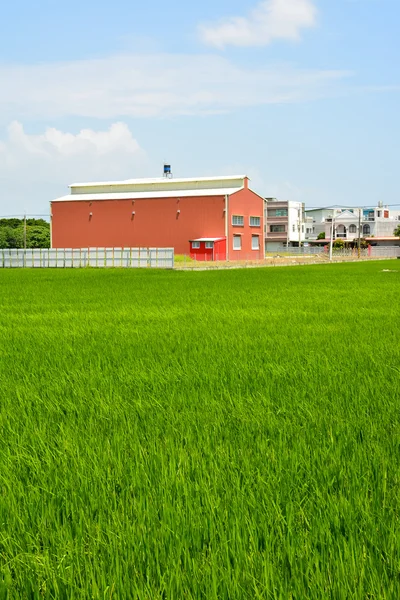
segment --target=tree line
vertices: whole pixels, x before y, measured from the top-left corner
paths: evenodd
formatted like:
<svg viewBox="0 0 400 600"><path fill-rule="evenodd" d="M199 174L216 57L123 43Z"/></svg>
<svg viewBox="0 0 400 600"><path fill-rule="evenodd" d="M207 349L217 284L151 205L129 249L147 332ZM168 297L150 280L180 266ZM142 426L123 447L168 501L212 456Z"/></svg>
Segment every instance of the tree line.
<svg viewBox="0 0 400 600"><path fill-rule="evenodd" d="M0 248L24 248L24 243L25 231L24 219L14 218L2 218L0 221ZM42 219L26 218L26 248L50 248L50 223Z"/></svg>

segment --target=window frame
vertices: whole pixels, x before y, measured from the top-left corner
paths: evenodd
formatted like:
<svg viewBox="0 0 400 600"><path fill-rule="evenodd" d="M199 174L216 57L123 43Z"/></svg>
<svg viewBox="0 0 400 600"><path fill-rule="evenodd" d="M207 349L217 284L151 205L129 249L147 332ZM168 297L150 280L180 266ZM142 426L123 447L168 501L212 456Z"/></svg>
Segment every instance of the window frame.
<svg viewBox="0 0 400 600"><path fill-rule="evenodd" d="M242 237L243 236L235 234L237 235L233 235L233 249L234 251L238 251L242 250ZM238 239L240 243L240 247L236 248L235 247L235 240Z"/></svg>
<svg viewBox="0 0 400 600"><path fill-rule="evenodd" d="M371 228L369 224L364 224L362 229L362 233L363 235L370 236L371 234Z"/></svg>
<svg viewBox="0 0 400 600"><path fill-rule="evenodd" d="M253 234L252 237L251 243L251 247L252 251L259 251L260 249L260 236L257 234ZM253 245L253 241L256 240L257 240L257 248L254 248Z"/></svg>
<svg viewBox="0 0 400 600"><path fill-rule="evenodd" d="M267 217L270 218L283 218L288 217L289 213L287 208L275 209L277 208L267 208ZM283 214L277 214L279 213L285 213Z"/></svg>
<svg viewBox="0 0 400 600"><path fill-rule="evenodd" d="M212 241L205 241L205 249L213 249L214 247L214 242Z"/></svg>
<svg viewBox="0 0 400 600"><path fill-rule="evenodd" d="M270 228L269 233L286 233L286 228L285 224L270 224ZM272 228L281 228L279 229L274 231Z"/></svg>
<svg viewBox="0 0 400 600"><path fill-rule="evenodd" d="M233 228L234 227L244 227L244 216L242 215L236 215L232 214L232 220L231 220ZM238 219L242 221L240 223L236 223L235 224L234 219Z"/></svg>
<svg viewBox="0 0 400 600"><path fill-rule="evenodd" d="M192 246L192 249L200 249L200 242L198 241L193 241L191 242Z"/></svg>
<svg viewBox="0 0 400 600"><path fill-rule="evenodd" d="M254 227L258 228L261 227L261 217L259 216L251 216L253 215L249 216L249 225L250 227ZM258 224L255 224L251 222L252 220L253 219L258 219Z"/></svg>

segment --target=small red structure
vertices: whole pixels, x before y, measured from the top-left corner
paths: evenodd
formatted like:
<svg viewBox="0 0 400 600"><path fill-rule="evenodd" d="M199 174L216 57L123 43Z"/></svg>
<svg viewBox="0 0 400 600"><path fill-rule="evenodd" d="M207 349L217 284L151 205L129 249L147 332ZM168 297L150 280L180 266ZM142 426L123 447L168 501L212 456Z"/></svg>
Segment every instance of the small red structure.
<svg viewBox="0 0 400 600"><path fill-rule="evenodd" d="M202 237L204 238L198 238L194 240L190 240L190 257L198 261L207 261L226 260L226 237L214 238Z"/></svg>

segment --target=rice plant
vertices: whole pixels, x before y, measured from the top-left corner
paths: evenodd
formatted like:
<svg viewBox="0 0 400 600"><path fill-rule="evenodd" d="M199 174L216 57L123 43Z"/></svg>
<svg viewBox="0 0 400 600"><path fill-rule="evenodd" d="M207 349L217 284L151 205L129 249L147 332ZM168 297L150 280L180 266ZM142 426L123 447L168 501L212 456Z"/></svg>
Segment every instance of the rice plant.
<svg viewBox="0 0 400 600"><path fill-rule="evenodd" d="M75 599L335 599L397 598L400 594L400 363L399 274L396 261L213 272L175 272L135 270L3 270L0 280L0 599L38 598Z"/></svg>

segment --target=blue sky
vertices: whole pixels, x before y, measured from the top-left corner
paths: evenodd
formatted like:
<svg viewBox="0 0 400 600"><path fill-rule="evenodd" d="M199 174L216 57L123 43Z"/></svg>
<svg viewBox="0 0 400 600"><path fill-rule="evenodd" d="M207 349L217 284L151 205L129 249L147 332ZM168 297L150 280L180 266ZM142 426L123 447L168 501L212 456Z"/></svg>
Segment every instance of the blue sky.
<svg viewBox="0 0 400 600"><path fill-rule="evenodd" d="M132 3L125 0L70 2L16 0L1 8L0 31L0 215L47 214L50 199L66 193L69 182L125 178L160 175L163 161L171 162L175 176L200 176L248 172L254 189L262 195L304 201L309 207L333 204L374 205L380 200L392 205L400 203L398 188L400 69L400 2L393 0L266 0L262 2L230 0L205 0L201 3L163 2Z"/></svg>

